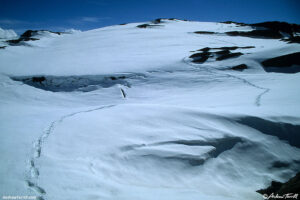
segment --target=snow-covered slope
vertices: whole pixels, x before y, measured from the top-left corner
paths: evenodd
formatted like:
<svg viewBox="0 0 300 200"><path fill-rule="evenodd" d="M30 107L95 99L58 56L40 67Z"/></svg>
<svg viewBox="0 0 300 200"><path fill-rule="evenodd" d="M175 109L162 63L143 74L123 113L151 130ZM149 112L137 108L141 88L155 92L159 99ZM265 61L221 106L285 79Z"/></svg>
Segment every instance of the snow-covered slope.
<svg viewBox="0 0 300 200"><path fill-rule="evenodd" d="M256 191L269 185L272 180L286 181L299 171L300 161L300 93L298 87L300 83L300 73L286 73L290 67L280 69L280 73L266 72L260 63L264 60L300 51L300 45L281 40L227 35L229 31L252 31L253 27L227 23L210 23L175 20L164 20L143 28L138 28L139 23L113 26L70 34L39 34L36 40L31 40L0 50L0 150L1 154L0 177L0 195L34 195L48 200L83 199L209 199L213 200L222 199L263 199ZM197 31L204 31L213 33L193 33ZM297 71L299 66L291 65Z"/></svg>

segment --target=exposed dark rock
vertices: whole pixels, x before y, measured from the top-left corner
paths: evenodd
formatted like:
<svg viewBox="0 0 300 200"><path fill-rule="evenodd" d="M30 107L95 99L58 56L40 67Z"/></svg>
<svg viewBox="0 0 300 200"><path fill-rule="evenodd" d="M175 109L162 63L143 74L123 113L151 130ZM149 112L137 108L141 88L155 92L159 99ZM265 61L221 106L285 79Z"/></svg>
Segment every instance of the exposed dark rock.
<svg viewBox="0 0 300 200"><path fill-rule="evenodd" d="M212 48L207 47L197 50L200 51L208 51L212 49L213 50L231 50L242 49L246 49L255 48L255 46L247 46L243 47L234 46L230 47L226 47Z"/></svg>
<svg viewBox="0 0 300 200"><path fill-rule="evenodd" d="M194 53L196 54L192 54L189 58L195 58L200 57L205 54L203 53Z"/></svg>
<svg viewBox="0 0 300 200"><path fill-rule="evenodd" d="M282 33L281 35L279 31L269 30L254 30L250 31L234 31L226 32L227 35L232 36L238 36L249 37L256 38L273 39L278 39L282 38Z"/></svg>
<svg viewBox="0 0 300 200"><path fill-rule="evenodd" d="M289 199L300 199L300 192L299 194L300 188L300 172L288 181L284 183L273 181L271 182L271 186L265 189L261 189L257 191L259 193L263 195L266 195L272 198L268 198L271 200L278 199L288 199L286 195L295 197L293 198L289 197ZM276 198L276 195L281 197Z"/></svg>
<svg viewBox="0 0 300 200"><path fill-rule="evenodd" d="M271 169L272 168L286 168L290 166L290 163L278 161L275 161L272 165Z"/></svg>
<svg viewBox="0 0 300 200"><path fill-rule="evenodd" d="M44 80L45 82L46 78L42 76L40 77L32 77L32 82L39 82L41 84Z"/></svg>
<svg viewBox="0 0 300 200"><path fill-rule="evenodd" d="M12 40L8 40L7 42L11 45L17 45L22 42L24 41L28 41L33 40L31 41L40 40L36 38L31 38L36 35L37 35L38 31L34 30L35 31L31 30L28 30L24 32L18 39Z"/></svg>
<svg viewBox="0 0 300 200"><path fill-rule="evenodd" d="M291 24L286 22L272 21L259 23L251 24L241 23L230 21L222 22L222 23L229 24L236 24L242 26L251 26L256 29L262 28L270 30L277 32L284 32L290 34L292 37L294 32L300 32L300 25L296 24Z"/></svg>
<svg viewBox="0 0 300 200"><path fill-rule="evenodd" d="M231 21L225 21L220 23L229 24L235 24L235 22Z"/></svg>
<svg viewBox="0 0 300 200"><path fill-rule="evenodd" d="M249 67L245 64L241 64L236 66L231 67L232 70L241 71L242 71L248 68Z"/></svg>
<svg viewBox="0 0 300 200"><path fill-rule="evenodd" d="M193 33L200 34L215 34L215 32L207 31L197 31Z"/></svg>
<svg viewBox="0 0 300 200"><path fill-rule="evenodd" d="M35 41L40 39L34 38L21 38L14 40L9 40L5 42L8 42L8 44L13 45L17 45L22 42L25 41Z"/></svg>
<svg viewBox="0 0 300 200"><path fill-rule="evenodd" d="M223 50L215 52L217 55L225 55L230 54L230 52L227 48L226 50Z"/></svg>
<svg viewBox="0 0 300 200"><path fill-rule="evenodd" d="M233 47L228 47L214 48L215 49L221 49L226 50L224 49L231 50L235 50L239 48L244 49L243 47L231 46Z"/></svg>
<svg viewBox="0 0 300 200"><path fill-rule="evenodd" d="M222 22L222 23L229 24L234 24L242 26L250 26L256 30L246 32L238 31L233 31L225 33L231 36L240 36L257 38L278 39L282 38L284 37L282 33L285 33L289 35L289 38L283 40L288 42L291 43L300 43L300 37L295 34L296 33L300 33L300 25L296 24L292 24L284 22L274 21L266 22L251 24L239 23L231 21Z"/></svg>
<svg viewBox="0 0 300 200"><path fill-rule="evenodd" d="M190 56L191 57L188 57L193 59L192 62L197 63L204 63L211 55L211 53L207 52L203 52L201 53L197 53Z"/></svg>
<svg viewBox="0 0 300 200"><path fill-rule="evenodd" d="M222 55L216 58L217 61L225 60L226 59L238 57L244 54L240 53L242 52L238 52L236 53L231 53Z"/></svg>
<svg viewBox="0 0 300 200"><path fill-rule="evenodd" d="M283 184L279 191L279 193L299 193L300 189L300 172L298 173L292 178L287 182ZM298 198L299 200L299 197Z"/></svg>
<svg viewBox="0 0 300 200"><path fill-rule="evenodd" d="M153 24L158 24L162 23L162 18L158 18L152 21Z"/></svg>
<svg viewBox="0 0 300 200"><path fill-rule="evenodd" d="M287 41L289 43L300 43L300 36L293 36L295 37L291 37L287 39L283 39L283 41Z"/></svg>
<svg viewBox="0 0 300 200"><path fill-rule="evenodd" d="M196 53L188 57L193 59L192 62L197 63L202 63L206 61L209 57L214 57L214 56L218 57L215 59L218 61L231 58L238 57L244 54L240 53L242 52L232 53L230 50L242 49L255 48L254 46L250 46L240 47L235 46L231 47L225 47L211 48L207 47L197 50L198 51L203 51L200 53ZM246 66L235 66L238 67L233 69L235 70L239 70L237 69L239 68L242 68ZM209 50L220 50L218 51L212 52Z"/></svg>
<svg viewBox="0 0 300 200"><path fill-rule="evenodd" d="M142 24L137 26L139 28L146 28L150 26L149 24Z"/></svg>
<svg viewBox="0 0 300 200"><path fill-rule="evenodd" d="M266 71L269 72L274 72L291 73L295 73L300 72L300 52L296 52L296 53L289 54L273 58L265 60L261 63ZM292 66L295 65L295 67L293 68L288 68Z"/></svg>
<svg viewBox="0 0 300 200"><path fill-rule="evenodd" d="M150 28L153 27L160 26L162 25L158 25L144 24L140 24L142 25L137 25L138 28Z"/></svg>
<svg viewBox="0 0 300 200"><path fill-rule="evenodd" d="M237 47L240 49L246 49L255 48L255 46L247 46L243 47Z"/></svg>
<svg viewBox="0 0 300 200"><path fill-rule="evenodd" d="M59 35L63 34L63 32L56 32L44 30L28 30L24 32L20 37L21 38L29 38L35 36L39 34L38 32L46 31L52 33Z"/></svg>
<svg viewBox="0 0 300 200"><path fill-rule="evenodd" d="M5 49L7 47L5 46L0 46L0 49Z"/></svg>
<svg viewBox="0 0 300 200"><path fill-rule="evenodd" d="M197 50L198 51L208 52L210 49L209 47L207 47Z"/></svg>
<svg viewBox="0 0 300 200"><path fill-rule="evenodd" d="M228 50L235 50L239 48L243 48L241 47L233 46L231 47L227 47L213 48L215 49Z"/></svg>
<svg viewBox="0 0 300 200"><path fill-rule="evenodd" d="M262 65L266 67L286 67L294 65L300 65L300 52L296 52L296 53L289 54L273 58L266 60L262 62Z"/></svg>
<svg viewBox="0 0 300 200"><path fill-rule="evenodd" d="M121 23L123 24L118 24L121 25L126 25L128 23Z"/></svg>
<svg viewBox="0 0 300 200"><path fill-rule="evenodd" d="M35 35L37 35L38 31L36 30L28 30L24 32L20 37L21 38L29 38Z"/></svg>
<svg viewBox="0 0 300 200"><path fill-rule="evenodd" d="M33 37L37 35L38 35L40 31L47 31L45 30L28 30L24 32L19 38L14 40L10 40L6 41L8 44L13 45L20 45L22 42L27 41L31 41L40 40L36 38ZM63 34L61 33L63 32L57 32L49 31L47 32L53 33L59 35Z"/></svg>
<svg viewBox="0 0 300 200"><path fill-rule="evenodd" d="M263 194L269 194L274 193L280 190L280 189L282 185L282 184L281 182L273 181L272 181L270 186L266 189L262 189L257 191L258 193Z"/></svg>
<svg viewBox="0 0 300 200"><path fill-rule="evenodd" d="M300 25L295 24L291 24L284 22L274 21L270 21L272 22L265 22L261 23L251 24L251 26L258 27L262 27L271 30L279 32L283 32L287 33L292 37L293 37L293 33L298 32L300 32Z"/></svg>
<svg viewBox="0 0 300 200"><path fill-rule="evenodd" d="M108 78L112 79L110 80L116 80L123 79L127 78L124 76L120 76L118 77L112 76Z"/></svg>
<svg viewBox="0 0 300 200"><path fill-rule="evenodd" d="M6 42L10 45L14 45L18 44L23 40L17 39L13 40L7 40Z"/></svg>
<svg viewBox="0 0 300 200"><path fill-rule="evenodd" d="M195 58L194 58L192 62L197 63L204 63L209 57L210 56L203 55L203 56Z"/></svg>
<svg viewBox="0 0 300 200"><path fill-rule="evenodd" d="M213 48L212 49L228 50L245 49L255 48L255 46L247 46L243 47L233 46L231 47L227 47Z"/></svg>
<svg viewBox="0 0 300 200"><path fill-rule="evenodd" d="M220 23L229 24L235 24L241 26L247 26L248 24L236 22L230 21L224 21L226 22L222 22Z"/></svg>

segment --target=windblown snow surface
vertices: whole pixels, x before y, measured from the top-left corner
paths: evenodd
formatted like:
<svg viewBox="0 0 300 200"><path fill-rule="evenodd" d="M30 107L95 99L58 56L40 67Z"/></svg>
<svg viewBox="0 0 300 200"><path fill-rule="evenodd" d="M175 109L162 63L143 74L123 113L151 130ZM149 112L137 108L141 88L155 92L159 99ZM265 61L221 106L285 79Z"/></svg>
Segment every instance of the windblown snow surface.
<svg viewBox="0 0 300 200"><path fill-rule="evenodd" d="M17 34L12 30L8 29L10 30L8 30L0 28L0 47L4 45L5 45L5 41L10 39L14 39L17 38Z"/></svg>
<svg viewBox="0 0 300 200"><path fill-rule="evenodd" d="M12 39L17 37L17 34L12 30L8 30L0 28L0 40L3 39Z"/></svg>
<svg viewBox="0 0 300 200"><path fill-rule="evenodd" d="M0 175L0 195L32 195L45 200L81 200L85 199L114 200L168 200L244 200L263 199L255 190L268 187L272 180L286 181L299 171L300 161L299 129L300 125L300 73L282 73L266 72L260 63L265 59L300 51L300 46L275 39L261 39L221 34L227 31L250 31L251 27L232 24L195 22L176 20L165 20L160 25L147 28L138 28L139 23L112 26L89 31L58 35L51 33L38 36L36 41L26 41L26 45L10 46L0 50L0 150L1 154ZM242 52L242 56L221 60L212 57L203 63L194 63L190 57L196 50L207 47L216 48L233 46L242 47L251 46L255 48L238 48L232 52ZM242 71L231 70L231 66L246 64L249 68ZM194 31L211 31L219 34L195 34Z"/></svg>

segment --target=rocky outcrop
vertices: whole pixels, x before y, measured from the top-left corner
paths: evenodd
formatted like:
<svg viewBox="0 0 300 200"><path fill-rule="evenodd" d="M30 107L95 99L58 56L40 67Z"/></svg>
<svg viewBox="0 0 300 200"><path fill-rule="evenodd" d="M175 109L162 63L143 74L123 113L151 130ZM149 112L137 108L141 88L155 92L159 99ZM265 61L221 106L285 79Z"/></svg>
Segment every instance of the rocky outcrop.
<svg viewBox="0 0 300 200"><path fill-rule="evenodd" d="M289 54L280 56L265 60L261 63L264 68L267 72L274 72L291 73L295 73L300 72L300 52L296 52L296 53Z"/></svg>
<svg viewBox="0 0 300 200"><path fill-rule="evenodd" d="M269 187L265 189L261 189L257 191L258 193L262 194L265 198L270 197L269 200L280 199L300 199L300 172L288 181L284 183L279 182L275 181L272 181L270 186Z"/></svg>
<svg viewBox="0 0 300 200"><path fill-rule="evenodd" d="M45 32L45 30L29 30L25 31L18 39L10 40L5 41L10 45L20 45L23 43L21 42L32 41L38 40L40 39L34 37L38 35L39 35L40 32ZM62 33L63 32L58 32L46 31L54 34L61 35Z"/></svg>

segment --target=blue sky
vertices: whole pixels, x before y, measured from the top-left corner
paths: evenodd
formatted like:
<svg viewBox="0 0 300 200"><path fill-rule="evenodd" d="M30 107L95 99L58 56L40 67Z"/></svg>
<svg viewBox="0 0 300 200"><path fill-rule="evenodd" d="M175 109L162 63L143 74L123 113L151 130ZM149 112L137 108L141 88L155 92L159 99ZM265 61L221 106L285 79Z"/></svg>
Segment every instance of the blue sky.
<svg viewBox="0 0 300 200"><path fill-rule="evenodd" d="M230 20L239 22L252 23L266 21L285 21L300 24L300 0L203 0L109 0L0 0L0 28L13 29L19 33L29 29L46 29L56 31L62 31L66 29L73 28L83 30L87 30L105 26L123 23L147 21L157 18L170 18L170 17L200 21L212 21L217 22Z"/></svg>

